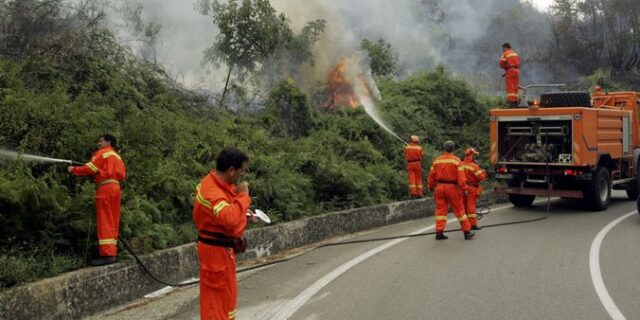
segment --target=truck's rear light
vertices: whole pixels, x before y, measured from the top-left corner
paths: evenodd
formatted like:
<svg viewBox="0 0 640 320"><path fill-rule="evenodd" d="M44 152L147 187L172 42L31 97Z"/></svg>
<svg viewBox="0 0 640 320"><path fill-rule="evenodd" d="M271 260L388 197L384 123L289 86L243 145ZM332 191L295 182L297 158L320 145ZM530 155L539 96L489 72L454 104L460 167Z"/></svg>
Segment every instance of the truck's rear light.
<svg viewBox="0 0 640 320"><path fill-rule="evenodd" d="M498 167L496 171L498 172L496 173L507 173L507 169L506 166L502 166Z"/></svg>
<svg viewBox="0 0 640 320"><path fill-rule="evenodd" d="M564 175L567 176L576 176L578 173L578 171L571 169L568 169L564 170Z"/></svg>

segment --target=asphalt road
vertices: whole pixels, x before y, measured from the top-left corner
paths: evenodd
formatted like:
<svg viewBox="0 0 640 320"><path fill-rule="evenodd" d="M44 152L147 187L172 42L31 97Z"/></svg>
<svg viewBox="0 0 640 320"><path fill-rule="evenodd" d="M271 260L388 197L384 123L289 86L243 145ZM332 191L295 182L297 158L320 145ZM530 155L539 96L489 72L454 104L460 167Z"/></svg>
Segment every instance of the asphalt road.
<svg viewBox="0 0 640 320"><path fill-rule="evenodd" d="M465 241L460 232L450 233L447 241L437 241L431 236L321 248L289 261L242 275L239 280L238 319L462 319L640 319L640 219L634 201L627 201L625 193L615 192L609 210L601 212L583 211L575 201L553 200L549 217L543 221L482 229L475 239ZM480 221L484 225L545 216L546 203L536 203L533 208L519 209L503 205ZM350 239L362 239L407 234L433 227L433 217L382 228L356 235ZM184 296L181 303L175 303L175 312L169 319L199 319L197 287L178 293ZM167 306L173 303L170 296L160 299L160 304ZM458 228L458 222L450 220L447 228ZM146 318L143 313L135 312L137 318ZM602 242L593 241L599 236ZM617 219L617 224L609 225Z"/></svg>

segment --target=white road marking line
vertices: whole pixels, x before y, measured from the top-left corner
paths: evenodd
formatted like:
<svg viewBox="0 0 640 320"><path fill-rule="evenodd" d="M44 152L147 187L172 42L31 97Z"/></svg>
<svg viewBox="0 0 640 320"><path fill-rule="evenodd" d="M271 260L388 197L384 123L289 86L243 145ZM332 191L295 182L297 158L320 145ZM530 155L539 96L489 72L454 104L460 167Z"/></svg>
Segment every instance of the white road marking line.
<svg viewBox="0 0 640 320"><path fill-rule="evenodd" d="M622 221L632 215L636 214L636 209L614 220L603 228L596 236L593 241L590 250L589 262L592 281L597 294L602 304L613 320L624 320L626 319L614 302L610 296L607 290L602 277L599 260L601 245L605 237L610 230Z"/></svg>
<svg viewBox="0 0 640 320"><path fill-rule="evenodd" d="M177 287L167 286L163 288L148 294L143 297L148 299L152 298L156 298L164 295L174 290ZM195 281L200 279L198 278L192 278L181 282L180 284L183 284Z"/></svg>
<svg viewBox="0 0 640 320"><path fill-rule="evenodd" d="M408 239L407 237L390 241L366 252L340 266L317 281L302 292L287 304L275 315L270 319L278 320L287 319L303 306L316 294L339 276L358 264L374 255L388 248ZM436 226L434 225L413 232L411 235L425 232L434 228ZM503 210L514 206L504 206L492 210L493 212ZM447 223L451 223L458 220L456 219L458 218L448 219Z"/></svg>

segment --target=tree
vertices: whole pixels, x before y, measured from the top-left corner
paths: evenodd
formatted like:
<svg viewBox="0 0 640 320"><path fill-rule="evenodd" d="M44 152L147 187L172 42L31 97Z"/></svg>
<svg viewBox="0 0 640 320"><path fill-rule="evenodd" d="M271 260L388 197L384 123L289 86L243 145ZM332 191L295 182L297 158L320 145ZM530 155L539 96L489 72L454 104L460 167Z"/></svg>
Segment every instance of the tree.
<svg viewBox="0 0 640 320"><path fill-rule="evenodd" d="M312 128L314 114L314 110L310 104L306 94L298 88L294 86L293 80L289 78L280 82L271 93L265 110L266 114L265 123L274 136L299 138L308 135Z"/></svg>
<svg viewBox="0 0 640 320"><path fill-rule="evenodd" d="M555 0L552 10L552 36L553 40L550 53L557 65L568 64L575 65L581 74L590 74L601 68L610 69L613 77L624 78L640 71L640 37L637 32L640 28L640 2L629 0Z"/></svg>
<svg viewBox="0 0 640 320"><path fill-rule="evenodd" d="M218 67L222 64L227 65L228 71L220 104L224 103L231 75L234 71L242 81L249 73L258 73L265 79L271 83L279 78L287 71L305 62L313 63L312 54L312 47L324 30L327 21L320 19L310 22L297 35L289 25L289 19L283 14L278 14L267 0L231 0L226 3L222 3L217 0L201 0L195 4L198 10L203 14L211 17L219 32L213 45L205 51L204 60L213 64Z"/></svg>
<svg viewBox="0 0 640 320"><path fill-rule="evenodd" d="M399 71L400 71L398 55L394 51L390 43L381 38L374 42L364 38L361 43L361 49L368 53L370 68L374 76L389 76L398 75Z"/></svg>

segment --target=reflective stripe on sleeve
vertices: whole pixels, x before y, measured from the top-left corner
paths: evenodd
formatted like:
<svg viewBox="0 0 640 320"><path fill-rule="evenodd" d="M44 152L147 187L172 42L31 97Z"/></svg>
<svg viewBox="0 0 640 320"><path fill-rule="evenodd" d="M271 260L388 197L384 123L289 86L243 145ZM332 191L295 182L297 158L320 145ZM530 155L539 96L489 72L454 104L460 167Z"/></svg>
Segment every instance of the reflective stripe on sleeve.
<svg viewBox="0 0 640 320"><path fill-rule="evenodd" d="M222 201L216 205L213 209L213 212L216 217L218 217L220 212L226 207L231 205L229 203L225 201Z"/></svg>
<svg viewBox="0 0 640 320"><path fill-rule="evenodd" d="M97 173L99 171L97 167L91 162L88 162L87 164L86 162L86 166L90 168L92 171Z"/></svg>

